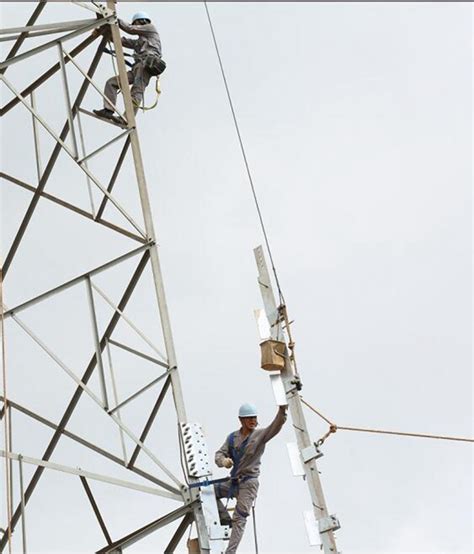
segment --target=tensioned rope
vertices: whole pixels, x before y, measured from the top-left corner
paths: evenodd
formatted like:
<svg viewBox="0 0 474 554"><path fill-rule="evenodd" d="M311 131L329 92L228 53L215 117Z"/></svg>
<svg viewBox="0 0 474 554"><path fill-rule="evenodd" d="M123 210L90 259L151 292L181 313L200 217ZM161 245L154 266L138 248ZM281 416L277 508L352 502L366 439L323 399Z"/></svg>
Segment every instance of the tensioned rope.
<svg viewBox="0 0 474 554"><path fill-rule="evenodd" d="M204 4L218 60L231 111L233 120L237 135L253 197L257 211L260 224L264 238L272 269L275 280L277 286L280 304L284 305L284 299L273 258L268 236L265 226L254 183L242 137L230 91L219 48L206 0Z"/></svg>
<svg viewBox="0 0 474 554"><path fill-rule="evenodd" d="M347 426L340 426L335 424L310 404L302 398L301 399L302 403L304 404L326 422L329 424L329 431L316 443L319 445L323 444L326 439L332 434L339 430L389 435L404 436L420 438L434 439L451 441L466 442L474 443L474 438L470 438L446 435L437 435L431 434L410 432L394 431L357 427Z"/></svg>
<svg viewBox="0 0 474 554"><path fill-rule="evenodd" d="M6 531L8 538L9 553L11 554L12 550L12 542L11 521L12 517L11 502L11 485L10 460L8 455L10 452L10 410L8 404L7 385L6 355L5 350L6 346L5 342L4 323L3 285L3 271L0 267L0 312L1 310L0 321L1 347L2 353L2 371L3 407L4 430L5 444L5 450L7 454L5 457L6 494L7 510L7 515L8 523Z"/></svg>

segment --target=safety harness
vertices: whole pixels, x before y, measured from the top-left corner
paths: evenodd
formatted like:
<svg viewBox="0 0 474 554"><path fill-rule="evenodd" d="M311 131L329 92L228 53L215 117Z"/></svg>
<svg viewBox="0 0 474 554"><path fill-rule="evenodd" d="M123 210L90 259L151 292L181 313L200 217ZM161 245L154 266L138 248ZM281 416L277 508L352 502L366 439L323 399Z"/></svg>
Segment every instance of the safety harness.
<svg viewBox="0 0 474 554"><path fill-rule="evenodd" d="M250 476L238 477L237 474L241 460L244 454L251 435L248 435L246 439L241 444L238 448L235 445L235 433L231 433L227 439L230 457L233 461L233 466L229 477L212 480L206 480L190 484L188 488L192 488L208 486L212 484L218 484L230 481L231 483L227 496L227 500L232 497L234 497L240 484L254 477Z"/></svg>

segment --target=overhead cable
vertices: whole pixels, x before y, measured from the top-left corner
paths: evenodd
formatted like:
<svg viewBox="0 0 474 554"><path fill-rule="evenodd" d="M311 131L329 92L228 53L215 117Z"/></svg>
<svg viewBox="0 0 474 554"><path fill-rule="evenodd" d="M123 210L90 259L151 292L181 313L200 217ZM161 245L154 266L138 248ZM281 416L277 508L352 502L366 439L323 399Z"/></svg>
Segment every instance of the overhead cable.
<svg viewBox="0 0 474 554"><path fill-rule="evenodd" d="M284 299L273 258L267 233L264 222L255 187L254 182L248 161L242 137L230 91L221 56L212 21L206 1L203 1L205 8L218 60L232 115L246 170L251 189L258 215L268 254L270 259L271 265L278 291L280 304L284 305Z"/></svg>

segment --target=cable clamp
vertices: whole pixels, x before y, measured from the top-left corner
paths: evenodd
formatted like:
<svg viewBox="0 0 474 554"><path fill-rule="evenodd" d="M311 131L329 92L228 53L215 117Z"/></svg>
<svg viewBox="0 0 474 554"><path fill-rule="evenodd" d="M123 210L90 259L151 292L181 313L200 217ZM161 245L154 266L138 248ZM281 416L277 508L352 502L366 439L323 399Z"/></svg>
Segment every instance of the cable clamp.
<svg viewBox="0 0 474 554"><path fill-rule="evenodd" d="M335 515L331 515L324 518L319 519L318 521L319 533L324 533L337 530L341 527L338 519Z"/></svg>
<svg viewBox="0 0 474 554"><path fill-rule="evenodd" d="M305 464L313 460L316 460L320 458L324 455L321 451L316 443L314 443L314 444L301 450L301 455L302 459Z"/></svg>

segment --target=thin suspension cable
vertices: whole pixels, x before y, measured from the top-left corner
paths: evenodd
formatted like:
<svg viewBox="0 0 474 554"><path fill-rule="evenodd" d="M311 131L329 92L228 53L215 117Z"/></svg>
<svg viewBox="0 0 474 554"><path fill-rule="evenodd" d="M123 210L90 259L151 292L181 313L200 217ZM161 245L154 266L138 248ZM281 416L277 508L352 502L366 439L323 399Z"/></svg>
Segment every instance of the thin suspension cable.
<svg viewBox="0 0 474 554"><path fill-rule="evenodd" d="M339 430L343 430L348 431L390 435L432 439L453 441L474 443L474 438L462 437L447 435L440 435L421 433L383 430L379 429L366 428L347 426L339 426L335 424L306 401L301 398L301 401L311 410L330 425L330 430L317 442L321 444L332 434Z"/></svg>
<svg viewBox="0 0 474 554"><path fill-rule="evenodd" d="M1 347L2 353L3 406L4 427L5 447L7 454L5 458L6 493L7 513L8 524L7 529L9 553L11 554L12 550L12 537L11 522L12 518L11 501L11 481L10 464L8 458L10 451L10 409L8 404L7 387L6 353L5 351L6 345L4 329L4 315L3 292L3 269L0 267L0 309L1 313L0 320Z"/></svg>
<svg viewBox="0 0 474 554"><path fill-rule="evenodd" d="M268 237L258 199L246 153L240 129L225 72L219 48L209 10L206 1L203 1L205 8L218 60L231 111L242 154L253 196L258 215L267 250L270 260L278 291L280 303L284 305L284 299L273 258Z"/></svg>

